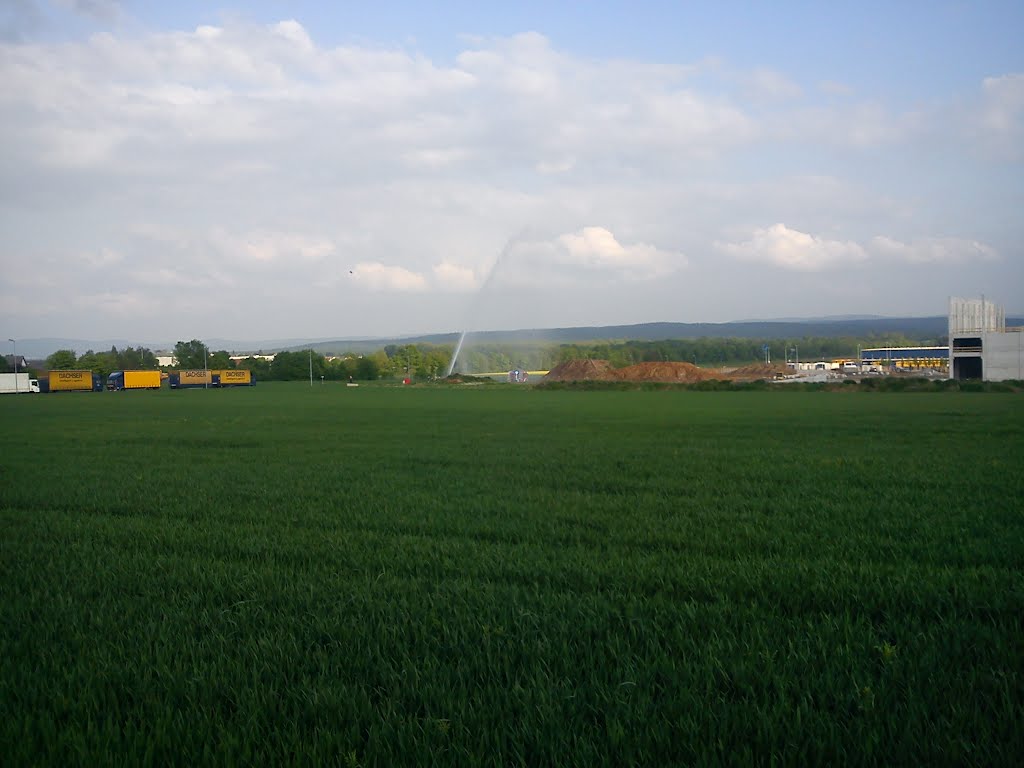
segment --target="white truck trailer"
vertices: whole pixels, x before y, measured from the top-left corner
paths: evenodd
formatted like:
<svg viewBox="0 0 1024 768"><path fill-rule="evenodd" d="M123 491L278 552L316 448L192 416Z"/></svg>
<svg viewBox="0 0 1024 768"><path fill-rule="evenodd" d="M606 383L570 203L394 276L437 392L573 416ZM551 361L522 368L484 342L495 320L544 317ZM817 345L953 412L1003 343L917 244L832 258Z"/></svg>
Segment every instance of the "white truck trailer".
<svg viewBox="0 0 1024 768"><path fill-rule="evenodd" d="M28 372L20 373L0 373L0 394L15 393L39 393L40 389L38 380L30 377Z"/></svg>

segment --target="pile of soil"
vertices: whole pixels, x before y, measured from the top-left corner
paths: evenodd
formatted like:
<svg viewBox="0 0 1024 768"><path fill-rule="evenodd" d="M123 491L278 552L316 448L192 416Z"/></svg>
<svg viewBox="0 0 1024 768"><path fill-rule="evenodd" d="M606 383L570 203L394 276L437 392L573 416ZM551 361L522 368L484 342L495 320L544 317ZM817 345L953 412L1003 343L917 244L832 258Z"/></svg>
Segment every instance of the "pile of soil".
<svg viewBox="0 0 1024 768"><path fill-rule="evenodd" d="M690 363L682 362L645 362L612 371L615 379L625 381L648 382L694 383L706 380L714 377L711 373Z"/></svg>
<svg viewBox="0 0 1024 768"><path fill-rule="evenodd" d="M710 380L754 381L760 379L771 379L779 374L786 373L786 367L782 365L753 364L733 369L706 369L684 362L645 362L619 369L612 368L607 360L569 360L553 368L545 377L544 381L614 381L637 382L692 383Z"/></svg>
<svg viewBox="0 0 1024 768"><path fill-rule="evenodd" d="M617 380L607 360L599 360L581 359L563 362L550 370L544 378L545 381L584 381L589 380L608 381Z"/></svg>
<svg viewBox="0 0 1024 768"><path fill-rule="evenodd" d="M460 373L453 373L443 379L443 382L457 384L468 384L495 383L491 377L483 377Z"/></svg>
<svg viewBox="0 0 1024 768"><path fill-rule="evenodd" d="M790 372L784 364L753 364L733 369L722 374L720 378L738 381L752 381L760 379L772 379L777 376Z"/></svg>

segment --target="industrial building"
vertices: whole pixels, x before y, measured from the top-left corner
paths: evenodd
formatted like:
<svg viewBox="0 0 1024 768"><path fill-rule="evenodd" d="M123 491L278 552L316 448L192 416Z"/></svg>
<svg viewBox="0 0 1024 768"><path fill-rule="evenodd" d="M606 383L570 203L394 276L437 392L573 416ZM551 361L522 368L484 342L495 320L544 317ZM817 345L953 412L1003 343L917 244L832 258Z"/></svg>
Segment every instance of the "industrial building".
<svg viewBox="0 0 1024 768"><path fill-rule="evenodd" d="M865 370L872 369L892 370L947 370L949 363L949 346L923 346L921 347L892 347L866 348L861 350L860 361L860 367Z"/></svg>
<svg viewBox="0 0 1024 768"><path fill-rule="evenodd" d="M950 298L949 320L950 360L950 379L981 379L987 381L1024 380L1024 327L1006 327L1004 308L983 299Z"/></svg>

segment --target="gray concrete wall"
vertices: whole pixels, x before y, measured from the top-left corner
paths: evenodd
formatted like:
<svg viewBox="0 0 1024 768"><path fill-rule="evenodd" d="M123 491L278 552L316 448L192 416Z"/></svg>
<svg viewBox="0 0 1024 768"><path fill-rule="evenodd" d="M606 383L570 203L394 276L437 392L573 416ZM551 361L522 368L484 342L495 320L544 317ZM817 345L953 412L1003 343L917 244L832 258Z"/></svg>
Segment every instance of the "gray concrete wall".
<svg viewBox="0 0 1024 768"><path fill-rule="evenodd" d="M985 381L999 381L1009 379L1024 380L1024 333L1018 332L1008 333L986 333L982 335L983 341L983 375Z"/></svg>

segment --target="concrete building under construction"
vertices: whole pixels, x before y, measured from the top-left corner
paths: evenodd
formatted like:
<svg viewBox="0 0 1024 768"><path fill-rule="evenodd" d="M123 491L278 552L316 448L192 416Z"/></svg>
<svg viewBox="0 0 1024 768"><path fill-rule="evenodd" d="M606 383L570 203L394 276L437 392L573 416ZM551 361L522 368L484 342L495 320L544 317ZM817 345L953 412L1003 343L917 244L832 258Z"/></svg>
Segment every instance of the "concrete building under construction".
<svg viewBox="0 0 1024 768"><path fill-rule="evenodd" d="M980 379L988 381L1001 381L1011 379L1024 380L1024 327L1006 327L1004 308L983 299L951 298L949 315L950 377L954 379Z"/></svg>

